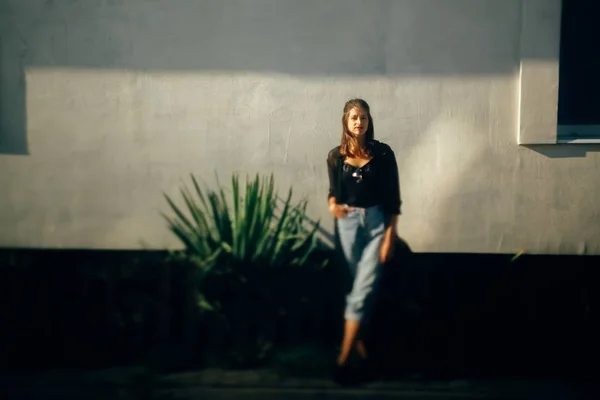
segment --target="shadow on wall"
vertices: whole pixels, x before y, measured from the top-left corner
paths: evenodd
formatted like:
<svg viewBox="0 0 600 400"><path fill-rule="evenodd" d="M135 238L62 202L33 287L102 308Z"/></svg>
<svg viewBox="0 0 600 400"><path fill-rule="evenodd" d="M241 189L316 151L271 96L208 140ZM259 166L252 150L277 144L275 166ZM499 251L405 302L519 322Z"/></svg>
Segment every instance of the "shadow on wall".
<svg viewBox="0 0 600 400"><path fill-rule="evenodd" d="M597 145L590 145L556 144L552 144L550 145L524 145L524 147L550 158L585 158L588 152L598 152L600 149Z"/></svg>
<svg viewBox="0 0 600 400"><path fill-rule="evenodd" d="M1 119L0 154L27 154L25 89L27 68L64 68L185 71L216 73L249 71L300 76L396 76L504 74L514 73L520 57L547 59L551 56L540 53L518 55L521 0L514 0L490 3L476 0L462 0L462 5L445 1L400 2L382 0L375 3L353 0L286 2L271 0L248 3L199 2L188 0L168 1L86 2L77 3L34 0L26 3L16 2L0 4L1 26Z"/></svg>
<svg viewBox="0 0 600 400"><path fill-rule="evenodd" d="M0 30L0 155L5 154L25 155L28 154L27 136L26 131L25 80L23 58L27 52L24 47L15 47L11 37L6 38ZM2 9L0 6L0 14Z"/></svg>

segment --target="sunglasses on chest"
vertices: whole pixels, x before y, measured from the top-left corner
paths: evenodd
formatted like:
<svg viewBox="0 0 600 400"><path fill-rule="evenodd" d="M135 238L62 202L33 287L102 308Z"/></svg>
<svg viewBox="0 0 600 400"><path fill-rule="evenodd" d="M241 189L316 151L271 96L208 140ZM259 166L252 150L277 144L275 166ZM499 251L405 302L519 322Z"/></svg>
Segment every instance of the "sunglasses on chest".
<svg viewBox="0 0 600 400"><path fill-rule="evenodd" d="M369 171L370 167L371 166L367 165L361 168L357 168L355 170L351 175L354 179L355 178L358 183L362 182L362 181L364 177L363 172ZM351 168L356 168L346 163L345 165L344 165L344 171L349 172Z"/></svg>

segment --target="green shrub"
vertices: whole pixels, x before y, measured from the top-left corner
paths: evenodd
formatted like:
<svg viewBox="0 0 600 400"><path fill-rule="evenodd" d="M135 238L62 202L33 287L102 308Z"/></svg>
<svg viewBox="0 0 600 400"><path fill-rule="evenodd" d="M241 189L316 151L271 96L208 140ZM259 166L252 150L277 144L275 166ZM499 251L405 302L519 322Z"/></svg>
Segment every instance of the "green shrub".
<svg viewBox="0 0 600 400"><path fill-rule="evenodd" d="M285 200L278 199L275 188L273 175L262 177L258 175L252 180L247 179L244 186L240 185L239 177L234 174L231 179L231 195L227 196L225 190L217 180L217 190L211 190L201 186L195 177L191 174L192 188L184 184L180 190L184 206L177 206L170 196L165 195L173 216L163 214L171 230L185 246L178 256L194 263L197 267L197 282L199 305L204 310L215 311L219 318L209 317L215 348L234 349L231 358L235 364L241 365L254 358L253 362L267 357L278 334L278 323L287 312L286 321L290 321L289 310L301 314L305 296L289 296L298 292L298 279L305 280L307 275L323 266L326 261L316 255L318 222L312 224L306 217L307 200L302 200L293 205L291 187Z"/></svg>
<svg viewBox="0 0 600 400"><path fill-rule="evenodd" d="M232 199L228 202L222 187L215 191L203 191L195 177L191 175L196 198L185 184L181 191L189 215L185 215L182 209L176 205L170 197L164 194L175 215L173 218L165 215L171 230L184 244L186 254L195 259L204 272L208 272L217 265L227 264L231 262L259 264L272 267L289 266L303 266L316 246L317 222L310 231L305 228L307 200L300 201L296 206L291 203L292 191L291 187L281 210L277 205L277 197L275 192L273 175L267 178L258 176L252 181L246 181L245 193L241 193L238 175L232 175Z"/></svg>

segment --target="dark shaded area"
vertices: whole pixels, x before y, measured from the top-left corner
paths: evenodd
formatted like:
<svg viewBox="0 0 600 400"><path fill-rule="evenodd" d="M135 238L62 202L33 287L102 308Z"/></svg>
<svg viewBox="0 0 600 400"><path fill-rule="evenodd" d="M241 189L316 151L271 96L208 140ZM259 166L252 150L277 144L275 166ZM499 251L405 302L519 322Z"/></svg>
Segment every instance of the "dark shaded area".
<svg viewBox="0 0 600 400"><path fill-rule="evenodd" d="M474 254L412 254L408 263L387 267L386 292L375 327L383 361L392 375L418 372L432 377L509 377L533 379L539 378L594 379L595 373L591 367L600 354L597 338L600 333L599 316L597 309L599 304L600 258L591 256L525 255L511 262L512 255Z"/></svg>
<svg viewBox="0 0 600 400"><path fill-rule="evenodd" d="M194 269L188 265L165 262L165 252L134 252L11 250L0 251L0 326L0 358L3 369L94 368L143 364L155 371L173 371L215 366L232 368L266 366L275 361L278 351L312 345L327 351L337 345L341 334L343 294L347 284L341 263L334 263L322 270L298 271L286 277L271 276L281 289L268 298L233 295L227 320L234 329L229 331L217 314L199 313L194 293ZM599 258L588 256L523 256L512 263L510 255L412 253L406 245L393 263L385 266L386 279L373 327L376 334L370 342L373 353L379 356L389 375L395 378L416 374L435 377L499 377L587 379L593 376L590 367L600 354L597 338L600 333L598 312L600 279ZM286 308L279 314L260 314L261 310L273 310L273 306ZM256 334L263 335L267 341L259 342Z"/></svg>
<svg viewBox="0 0 600 400"><path fill-rule="evenodd" d="M597 50L597 45L600 33L597 23L600 18L600 3L596 1L582 0L562 0L562 14L560 52L558 125L600 125L600 99L598 95L600 91L600 78L598 74L600 70L600 55Z"/></svg>
<svg viewBox="0 0 600 400"><path fill-rule="evenodd" d="M287 269L284 277L279 271L258 269L244 275L225 275L212 277L208 290L203 291L208 300L221 299L222 313L200 312L196 284L197 269L189 263L171 259L166 252L23 250L2 250L0 256L0 325L9 328L0 330L0 367L13 369L60 368L99 368L143 364L160 371L170 371L208 366L241 367L262 364L268 361L261 353L276 345L280 348L292 346L311 340L323 343L332 343L331 335L339 324L332 320L335 292L327 287L334 279L331 275L333 268L296 270ZM241 277L254 279L247 283L235 281Z"/></svg>

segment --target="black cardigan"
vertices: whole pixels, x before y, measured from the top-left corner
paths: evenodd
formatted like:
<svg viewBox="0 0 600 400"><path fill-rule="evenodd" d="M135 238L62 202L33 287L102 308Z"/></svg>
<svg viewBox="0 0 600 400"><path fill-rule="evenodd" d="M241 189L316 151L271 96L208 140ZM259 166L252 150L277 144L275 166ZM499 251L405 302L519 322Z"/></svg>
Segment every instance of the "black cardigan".
<svg viewBox="0 0 600 400"><path fill-rule="evenodd" d="M380 203L384 212L389 215L397 215L401 214L401 201L398 169L395 155L390 146L382 142L375 140L373 142L373 162L376 163L375 167L377 171L382 171L382 173L376 173L377 181L375 186L379 189L377 195L380 199ZM340 152L340 145L329 151L327 159L329 178L329 187L328 198L335 197L337 204L346 204L347 198L341 181L344 158Z"/></svg>

